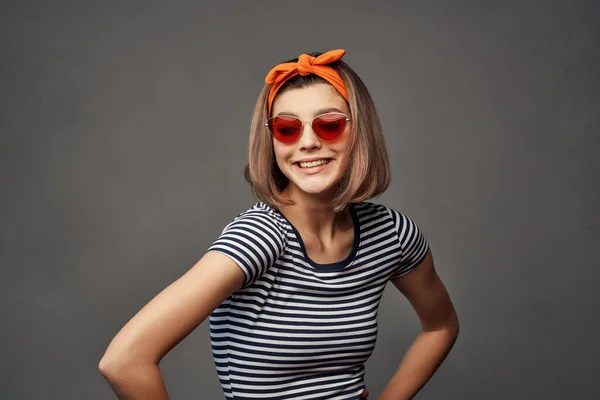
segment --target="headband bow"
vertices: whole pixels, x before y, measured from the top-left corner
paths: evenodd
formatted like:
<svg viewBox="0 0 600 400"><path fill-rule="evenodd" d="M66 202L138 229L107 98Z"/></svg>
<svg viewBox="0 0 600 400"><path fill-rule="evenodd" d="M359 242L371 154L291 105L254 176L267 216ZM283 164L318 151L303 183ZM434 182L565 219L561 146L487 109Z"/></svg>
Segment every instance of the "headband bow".
<svg viewBox="0 0 600 400"><path fill-rule="evenodd" d="M317 57L313 57L306 54L301 54L298 58L298 62L283 63L276 66L268 73L265 79L265 83L272 85L268 99L268 113L270 116L271 107L274 99L278 91L288 80L297 75L306 76L312 74L318 75L327 81L348 101L348 94L344 83L337 71L326 65L340 60L345 53L345 50L338 49L329 51Z"/></svg>

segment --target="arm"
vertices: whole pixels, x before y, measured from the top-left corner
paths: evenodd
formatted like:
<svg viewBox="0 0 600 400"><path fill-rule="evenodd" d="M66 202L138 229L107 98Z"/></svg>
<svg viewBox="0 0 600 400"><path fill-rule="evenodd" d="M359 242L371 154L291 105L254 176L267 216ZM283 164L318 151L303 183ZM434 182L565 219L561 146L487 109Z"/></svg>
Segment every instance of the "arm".
<svg viewBox="0 0 600 400"><path fill-rule="evenodd" d="M456 340L459 330L457 315L444 285L435 270L431 252L429 249L424 259L409 273L391 281L409 301L415 310L422 325L422 330L405 355L397 370L378 398L380 400L388 400L411 399L424 386L441 364L451 349Z"/></svg>
<svg viewBox="0 0 600 400"><path fill-rule="evenodd" d="M158 365L161 359L177 344L196 328L217 307L235 291L241 287L244 281L244 273L232 259L218 252L209 251L184 275L161 292L137 313L121 330L111 342L99 364L99 369L109 383L119 399L136 400L160 400L169 399Z"/></svg>

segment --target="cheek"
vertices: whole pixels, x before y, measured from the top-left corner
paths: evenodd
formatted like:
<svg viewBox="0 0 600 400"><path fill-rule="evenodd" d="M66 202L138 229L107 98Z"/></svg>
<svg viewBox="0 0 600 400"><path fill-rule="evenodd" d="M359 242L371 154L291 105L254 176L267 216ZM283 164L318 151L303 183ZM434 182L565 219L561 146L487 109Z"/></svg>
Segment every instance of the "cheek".
<svg viewBox="0 0 600 400"><path fill-rule="evenodd" d="M335 143L335 147L332 148L333 152L334 150L342 160L344 164L348 162L349 156L349 149L350 141L349 139L345 134L344 137L340 140Z"/></svg>
<svg viewBox="0 0 600 400"><path fill-rule="evenodd" d="M286 158L289 158L291 152L290 151L289 147L290 147L275 141L273 141L273 147L275 156L278 160L285 161Z"/></svg>
<svg viewBox="0 0 600 400"><path fill-rule="evenodd" d="M277 159L278 163L281 158L281 150L277 143L274 142L273 145L274 154L276 161Z"/></svg>

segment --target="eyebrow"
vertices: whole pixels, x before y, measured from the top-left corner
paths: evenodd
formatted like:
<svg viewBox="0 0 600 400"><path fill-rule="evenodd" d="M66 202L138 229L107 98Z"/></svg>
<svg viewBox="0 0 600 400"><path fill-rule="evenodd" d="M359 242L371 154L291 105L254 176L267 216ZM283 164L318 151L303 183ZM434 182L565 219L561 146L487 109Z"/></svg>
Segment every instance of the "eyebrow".
<svg viewBox="0 0 600 400"><path fill-rule="evenodd" d="M331 112L337 112L345 114L345 112L335 107L328 107L330 108L325 108L319 109L314 112L314 116L316 116ZM298 115L292 112L286 111L282 111L277 114L277 116L282 115L287 115L291 116L298 117Z"/></svg>

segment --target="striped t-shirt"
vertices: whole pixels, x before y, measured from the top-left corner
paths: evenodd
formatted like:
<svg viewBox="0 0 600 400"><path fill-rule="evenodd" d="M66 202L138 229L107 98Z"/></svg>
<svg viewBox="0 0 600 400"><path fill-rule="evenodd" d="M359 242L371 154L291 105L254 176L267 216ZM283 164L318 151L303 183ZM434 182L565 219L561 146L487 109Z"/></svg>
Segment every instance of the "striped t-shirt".
<svg viewBox="0 0 600 400"><path fill-rule="evenodd" d="M246 276L243 286L219 306L210 316L210 333L214 361L225 397L229 399L358 399L364 388L365 363L373 351L377 335L377 312L386 283L391 279L407 273L426 255L428 243L414 222L406 216L382 205L366 202L350 204L354 227L353 249L344 261L328 264L318 264L308 258L299 232L279 211L262 202L258 202L227 225L220 236L209 249L226 254L240 266Z"/></svg>

